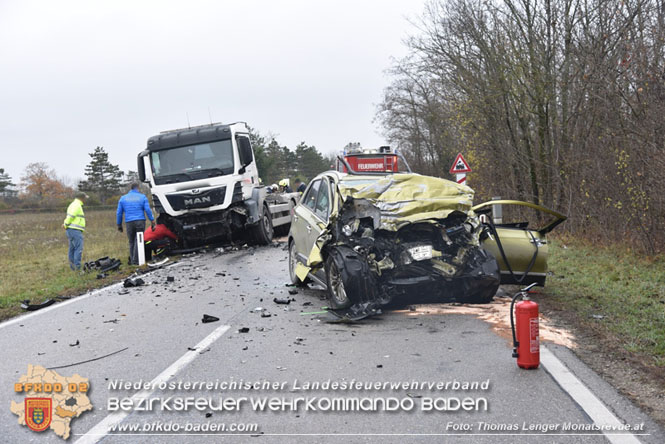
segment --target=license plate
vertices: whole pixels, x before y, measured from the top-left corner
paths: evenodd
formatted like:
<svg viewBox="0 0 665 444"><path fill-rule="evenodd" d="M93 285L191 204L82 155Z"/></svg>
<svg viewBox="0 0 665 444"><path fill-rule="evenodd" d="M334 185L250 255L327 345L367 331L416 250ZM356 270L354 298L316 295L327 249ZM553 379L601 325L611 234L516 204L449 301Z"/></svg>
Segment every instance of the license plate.
<svg viewBox="0 0 665 444"><path fill-rule="evenodd" d="M430 259L432 258L432 245L424 245L410 248L407 250L414 261L418 261Z"/></svg>

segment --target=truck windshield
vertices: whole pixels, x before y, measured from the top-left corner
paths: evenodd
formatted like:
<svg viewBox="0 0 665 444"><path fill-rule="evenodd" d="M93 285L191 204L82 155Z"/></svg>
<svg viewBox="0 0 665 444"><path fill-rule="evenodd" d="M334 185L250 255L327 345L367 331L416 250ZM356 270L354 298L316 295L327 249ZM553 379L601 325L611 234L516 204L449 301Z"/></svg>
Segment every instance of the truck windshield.
<svg viewBox="0 0 665 444"><path fill-rule="evenodd" d="M151 153L153 175L156 185L180 182L230 174L234 172L234 164L232 140L224 140L157 151Z"/></svg>

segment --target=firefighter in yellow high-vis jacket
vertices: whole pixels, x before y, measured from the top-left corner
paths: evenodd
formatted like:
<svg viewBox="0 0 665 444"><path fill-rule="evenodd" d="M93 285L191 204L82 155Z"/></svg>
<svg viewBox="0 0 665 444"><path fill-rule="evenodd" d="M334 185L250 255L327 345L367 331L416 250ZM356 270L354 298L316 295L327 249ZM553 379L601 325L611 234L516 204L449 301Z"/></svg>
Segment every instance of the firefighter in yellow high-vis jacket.
<svg viewBox="0 0 665 444"><path fill-rule="evenodd" d="M66 217L63 223L63 227L65 228L69 242L69 251L68 255L70 268L73 270L80 270L81 266L81 260L83 248L83 233L85 230L85 216L83 210L83 206L84 202L87 197L86 193L78 192L75 196L75 198L68 207Z"/></svg>

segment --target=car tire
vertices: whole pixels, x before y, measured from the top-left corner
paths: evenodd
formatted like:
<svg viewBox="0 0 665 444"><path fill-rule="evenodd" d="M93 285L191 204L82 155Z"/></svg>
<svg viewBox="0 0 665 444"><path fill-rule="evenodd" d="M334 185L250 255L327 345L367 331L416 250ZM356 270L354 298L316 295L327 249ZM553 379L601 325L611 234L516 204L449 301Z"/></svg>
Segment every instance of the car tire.
<svg viewBox="0 0 665 444"><path fill-rule="evenodd" d="M260 218L253 230L254 238L257 244L262 245L267 245L271 243L273 238L274 230L273 230L271 214L265 205L263 205L261 213Z"/></svg>
<svg viewBox="0 0 665 444"><path fill-rule="evenodd" d="M338 263L338 256L335 252L331 252L326 259L325 263L326 283L330 309L334 310L347 308L353 304L347 293L345 288L345 284L343 274Z"/></svg>
<svg viewBox="0 0 665 444"><path fill-rule="evenodd" d="M309 281L309 278L307 278L303 281L300 280L295 273L295 269L297 261L296 248L295 243L292 239L289 245L289 273L291 284L301 287L305 287Z"/></svg>
<svg viewBox="0 0 665 444"><path fill-rule="evenodd" d="M473 292L469 291L467 295L463 298L465 302L477 304L486 304L491 302L499 287L501 279L498 263L491 253L479 248L476 252L474 263L475 262L476 268L471 272L475 276L482 275L484 277L480 285L477 284L477 277L468 278L470 281L475 283L475 285L469 284L469 288L473 288Z"/></svg>

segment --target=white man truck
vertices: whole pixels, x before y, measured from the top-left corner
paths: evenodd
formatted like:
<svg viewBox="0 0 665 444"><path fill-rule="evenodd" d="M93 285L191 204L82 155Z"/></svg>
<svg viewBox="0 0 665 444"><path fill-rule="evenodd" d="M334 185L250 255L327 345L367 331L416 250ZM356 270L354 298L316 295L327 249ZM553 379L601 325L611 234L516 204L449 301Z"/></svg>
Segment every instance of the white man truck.
<svg viewBox="0 0 665 444"><path fill-rule="evenodd" d="M149 184L155 209L159 214L157 222L165 225L178 236L180 249L190 249L221 242L231 242L242 239L268 245L272 240L274 228L288 229L291 221L292 202L280 203L266 200L267 188L260 185L257 167L250 141L248 126L243 122L228 124L212 124L163 132L148 139L146 148L138 156L138 172L140 180Z"/></svg>

